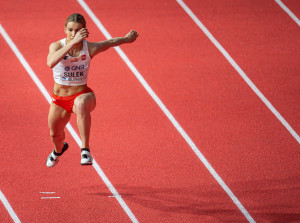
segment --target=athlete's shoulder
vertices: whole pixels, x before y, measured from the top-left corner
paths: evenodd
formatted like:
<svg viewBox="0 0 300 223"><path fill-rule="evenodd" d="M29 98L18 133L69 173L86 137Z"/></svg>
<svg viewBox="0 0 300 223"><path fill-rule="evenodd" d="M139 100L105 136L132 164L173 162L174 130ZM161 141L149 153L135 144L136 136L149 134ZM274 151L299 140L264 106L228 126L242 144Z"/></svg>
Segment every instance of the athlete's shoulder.
<svg viewBox="0 0 300 223"><path fill-rule="evenodd" d="M60 49L61 48L62 48L61 40L58 41L50 43L49 49L51 50L55 50L55 51Z"/></svg>
<svg viewBox="0 0 300 223"><path fill-rule="evenodd" d="M100 42L92 42L86 41L89 48L90 47L94 47L98 45L99 45Z"/></svg>
<svg viewBox="0 0 300 223"><path fill-rule="evenodd" d="M90 42L86 40L87 45L90 49L91 45L92 47L94 43L92 42Z"/></svg>

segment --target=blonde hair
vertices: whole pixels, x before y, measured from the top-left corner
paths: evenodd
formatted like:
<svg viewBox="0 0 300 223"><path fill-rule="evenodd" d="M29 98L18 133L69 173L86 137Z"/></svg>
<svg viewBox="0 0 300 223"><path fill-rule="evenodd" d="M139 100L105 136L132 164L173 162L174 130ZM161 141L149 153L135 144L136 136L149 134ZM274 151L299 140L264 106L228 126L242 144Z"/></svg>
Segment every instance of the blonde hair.
<svg viewBox="0 0 300 223"><path fill-rule="evenodd" d="M73 13L75 14L71 14L67 19L65 25L65 27L67 27L67 23L70 22L72 22L81 23L85 29L86 26L86 22L85 19L82 15L78 13Z"/></svg>

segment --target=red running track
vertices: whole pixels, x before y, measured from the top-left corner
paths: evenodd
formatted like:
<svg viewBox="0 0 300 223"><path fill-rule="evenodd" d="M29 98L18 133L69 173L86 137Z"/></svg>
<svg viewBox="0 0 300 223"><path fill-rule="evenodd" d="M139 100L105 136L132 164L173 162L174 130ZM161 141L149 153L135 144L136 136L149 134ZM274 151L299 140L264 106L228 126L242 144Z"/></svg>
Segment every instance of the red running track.
<svg viewBox="0 0 300 223"><path fill-rule="evenodd" d="M291 10L293 14L297 16L298 20L300 17L300 6L298 1L296 0L284 0L282 1L289 9L290 10Z"/></svg>
<svg viewBox="0 0 300 223"><path fill-rule="evenodd" d="M125 34L133 27L140 33L139 41L121 47L222 178L257 222L295 221L299 220L299 145L252 91L175 1L154 2L118 1L86 1L113 37ZM213 178L114 51L109 50L93 60L89 83L96 93L98 106L93 113L92 143L93 155L127 204L140 222L242 222L247 220ZM11 154L1 165L1 179L0 187L22 222L48 222L47 215L57 222L129 222L129 219L92 168L82 168L79 164L79 148L71 137L67 134L70 149L57 168L49 170L45 166L45 160L52 148L48 135L47 120L48 104L2 38L0 56L8 61L7 72L18 77L5 80L2 90L1 104L3 111L1 115L1 149L9 147ZM262 4L254 1L250 4L245 1L186 1L189 6L266 96L294 128L299 133L299 105L292 102L299 101L298 87L299 77L293 73L300 70L296 60L299 30L274 1L266 1ZM63 25L67 15L76 11L83 13L86 17L91 35L90 41L105 39L76 1L66 1L67 8L58 2L30 2L22 5L8 0L4 5L8 10L0 15L0 21L50 93L53 83L51 72L45 62L50 42L64 37ZM39 191L56 191L61 198L56 200L42 200ZM263 11L268 11L267 15L258 20ZM26 11L21 19L14 15ZM26 20L21 30L18 24ZM76 126L76 120L72 118L71 125ZM274 26L274 17L278 21ZM274 39L268 42L271 35Z"/></svg>

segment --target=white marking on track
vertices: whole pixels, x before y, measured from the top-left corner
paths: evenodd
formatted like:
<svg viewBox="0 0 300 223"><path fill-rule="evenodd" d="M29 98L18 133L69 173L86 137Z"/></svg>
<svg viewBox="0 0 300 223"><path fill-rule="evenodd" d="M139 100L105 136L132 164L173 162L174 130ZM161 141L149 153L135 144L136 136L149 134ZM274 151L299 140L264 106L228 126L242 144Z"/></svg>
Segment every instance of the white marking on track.
<svg viewBox="0 0 300 223"><path fill-rule="evenodd" d="M174 117L147 83L140 73L126 55L121 49L120 47L113 47L131 70L136 77L149 94L161 109L171 122L187 143L202 162L212 175L241 211L250 222L255 222L250 215L237 198L221 178L216 172L197 147L192 140L180 125ZM106 29L83 0L77 0L91 18L96 25L106 38L108 39L112 38L108 31Z"/></svg>
<svg viewBox="0 0 300 223"><path fill-rule="evenodd" d="M51 97L50 95L45 88L23 56L14 43L8 35L0 23L0 32L8 44L19 60L30 76L48 102L49 103L51 103ZM96 171L106 185L108 187L112 194L118 194L117 190L114 187L104 173L94 158L93 165L93 166ZM122 207L129 217L134 223L138 223L138 221L125 202L121 197L119 194L116 198ZM79 146L80 148L82 143L80 138L69 122L66 127Z"/></svg>
<svg viewBox="0 0 300 223"><path fill-rule="evenodd" d="M60 199L60 197L41 197L41 199Z"/></svg>
<svg viewBox="0 0 300 223"><path fill-rule="evenodd" d="M39 192L42 194L55 194L57 192Z"/></svg>
<svg viewBox="0 0 300 223"><path fill-rule="evenodd" d="M228 53L214 37L203 24L189 8L182 0L177 0L177 1L184 10L192 19L205 34L215 46L223 55L244 80L248 85L263 102L277 118L282 124L290 133L295 139L300 145L300 138L299 136L289 124L281 115L269 101L248 77L246 74L233 59Z"/></svg>
<svg viewBox="0 0 300 223"><path fill-rule="evenodd" d="M111 197L115 198L119 196L120 197L122 196L120 195L111 195L113 196L109 196L107 197Z"/></svg>
<svg viewBox="0 0 300 223"><path fill-rule="evenodd" d="M300 25L300 21L294 13L281 1L279 0L275 0L276 3L290 16L298 25L299 27Z"/></svg>
<svg viewBox="0 0 300 223"><path fill-rule="evenodd" d="M8 201L0 189L0 199L1 201L4 205L6 209L15 223L19 223L21 222L12 208ZM1 29L1 24L0 27Z"/></svg>

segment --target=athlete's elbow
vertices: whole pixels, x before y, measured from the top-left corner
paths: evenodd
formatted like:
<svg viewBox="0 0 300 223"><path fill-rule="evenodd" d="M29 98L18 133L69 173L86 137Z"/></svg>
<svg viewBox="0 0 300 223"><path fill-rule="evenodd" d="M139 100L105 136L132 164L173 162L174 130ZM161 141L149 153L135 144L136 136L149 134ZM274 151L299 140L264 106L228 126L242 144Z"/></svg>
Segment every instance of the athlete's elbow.
<svg viewBox="0 0 300 223"><path fill-rule="evenodd" d="M47 66L52 69L54 66L54 65L51 61L47 61Z"/></svg>

